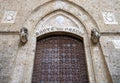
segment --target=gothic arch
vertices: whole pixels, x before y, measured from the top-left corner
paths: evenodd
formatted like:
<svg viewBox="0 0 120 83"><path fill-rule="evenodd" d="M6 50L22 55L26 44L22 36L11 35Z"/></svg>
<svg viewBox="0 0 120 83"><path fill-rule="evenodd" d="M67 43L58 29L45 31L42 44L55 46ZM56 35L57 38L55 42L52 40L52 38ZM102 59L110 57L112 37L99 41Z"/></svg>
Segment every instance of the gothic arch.
<svg viewBox="0 0 120 83"><path fill-rule="evenodd" d="M90 14L84 9L81 7L71 2L67 1L50 1L46 3L35 8L31 13L30 17L28 17L28 18L25 22L23 26L27 27L30 31L33 31L36 26L41 19L43 18L47 15L55 11L57 11L61 10L69 13L78 19L78 20L82 22L85 27L87 31L88 35L90 35L90 33L91 29L95 28L99 29L97 24Z"/></svg>
<svg viewBox="0 0 120 83"><path fill-rule="evenodd" d="M77 29L79 31L80 34L78 34L82 39L84 35L86 35L87 32L86 32L86 28L84 28L85 27L84 24L81 21L79 21L79 19L78 19L68 12L67 12L63 10L57 10L57 11L52 12L46 15L46 16L44 16L44 18L42 18L41 20L40 19L36 26L34 30L35 30L35 32L37 34L36 36L38 37L41 36L41 34L39 34L40 31L39 30L41 28L42 29L43 28L44 29L45 27L43 25L47 23L47 21L49 21L49 19L51 19L54 18L55 16L63 16L63 17L67 18L72 21L76 25L75 29ZM67 30L63 30L63 32L67 32L72 34L77 34L78 33L71 32ZM46 34L46 32L44 32L43 34ZM56 30L58 32L59 30ZM55 31L52 31L52 32L55 32ZM39 32L37 33L37 32ZM45 22L46 21L46 22ZM73 27L74 28L74 27ZM51 31L50 31L51 32ZM49 33L49 32L48 33Z"/></svg>
<svg viewBox="0 0 120 83"><path fill-rule="evenodd" d="M30 32L29 35L29 40L33 40L35 41L30 42L29 44L29 48L30 48L32 49L26 50L29 52L33 50L35 50L36 41L35 40L36 40L36 36L35 31L37 28L37 24L38 26L39 22L41 22L43 18L45 18L50 15L55 13L56 11L58 12L62 12L64 15L65 13L69 16L70 14L70 18L71 17L75 18L71 20L74 20L75 19L82 24L84 28L84 32L86 32L85 36L84 37L85 48L87 60L88 65L87 65L89 69L88 70L89 78L90 82L94 83L95 81L95 79L93 69L94 69L92 65L93 65L91 56L90 53L91 55L89 48L87 48L89 45L90 44L86 42L90 41L89 38L90 40L90 35L91 29L96 28L97 28L97 25L94 20L89 14L89 13L82 8L83 7L78 6L73 3L66 1L51 1L46 3L41 6L40 6L33 10L30 16L25 22L23 26L28 28ZM78 35L80 37L82 36L77 34L75 35ZM33 64L32 62L35 60L33 59L34 60L30 62ZM31 71L33 67L32 65L31 69ZM76 12L74 11L75 9L76 11ZM33 55L32 57L34 58ZM32 44L32 48L31 47Z"/></svg>
<svg viewBox="0 0 120 83"><path fill-rule="evenodd" d="M97 24L90 14L83 8L67 0L52 0L48 2L35 8L31 13L30 15L25 21L23 25L23 27L24 27L28 28L29 34L28 41L24 47L21 47L21 48L18 53L19 56L23 55L25 56L25 60L23 62L27 65L22 65L24 64L18 66L18 70L19 69L21 68L22 72L24 67L24 73L20 73L19 71L15 70L13 71L22 74L20 75L13 75L14 76L12 77L17 79L12 79L12 82L17 81L24 83L31 83L31 79L33 70L33 66L35 51L36 45L36 41L37 37L35 31L35 30L40 27L36 27L43 21L43 19L50 15L55 14L56 10L58 13L61 12L64 14L62 15L66 14L71 17L73 17L72 21L73 20L78 20L75 22L79 22L83 27L83 29L85 33L84 35L80 35L76 34L77 35L80 37L83 37L84 44L86 57L87 64L89 77L90 83L96 83L100 81L100 83L103 83L104 80L105 82L106 83L108 82L111 83L107 80L109 80L109 77L107 73L106 75L106 70L103 65L99 48L99 45L94 47L91 47L90 37L91 35L91 29L95 28L99 30L99 28ZM97 68L101 68L99 69L103 72L98 74L97 72ZM99 53L100 54L96 56L97 53ZM25 54L20 54L23 52ZM98 57L100 57L100 59L99 59ZM18 65L19 63L21 64L19 61ZM108 77L108 79L105 78ZM101 65L102 62L102 67ZM46 34L45 32L44 34ZM39 34L38 36L40 36ZM98 61L100 60L100 62ZM94 62L94 66L93 64ZM102 81L101 80L102 78ZM20 68L19 67L20 66Z"/></svg>

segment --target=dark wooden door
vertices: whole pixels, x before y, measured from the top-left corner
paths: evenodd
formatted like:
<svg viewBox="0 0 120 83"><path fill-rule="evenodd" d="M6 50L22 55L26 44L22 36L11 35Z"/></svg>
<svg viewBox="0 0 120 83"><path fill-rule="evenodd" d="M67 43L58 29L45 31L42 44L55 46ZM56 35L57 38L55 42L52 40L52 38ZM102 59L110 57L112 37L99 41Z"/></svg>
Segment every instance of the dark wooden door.
<svg viewBox="0 0 120 83"><path fill-rule="evenodd" d="M34 64L33 74L32 79L32 83L88 83L87 66L86 68L85 54L83 44L84 43L80 40L78 40L68 36L51 36L37 41L36 54Z"/></svg>

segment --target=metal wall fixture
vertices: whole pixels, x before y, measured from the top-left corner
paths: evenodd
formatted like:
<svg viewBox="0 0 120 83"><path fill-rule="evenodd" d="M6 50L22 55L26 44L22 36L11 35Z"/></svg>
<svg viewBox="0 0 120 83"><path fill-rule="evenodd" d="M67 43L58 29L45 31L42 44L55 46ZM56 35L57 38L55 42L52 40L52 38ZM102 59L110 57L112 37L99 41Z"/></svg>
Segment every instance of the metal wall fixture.
<svg viewBox="0 0 120 83"><path fill-rule="evenodd" d="M22 29L21 27L19 34L20 38L20 42L23 44L27 43L28 39L28 29L24 27Z"/></svg>
<svg viewBox="0 0 120 83"><path fill-rule="evenodd" d="M99 42L100 36L100 32L96 29L92 29L91 32L91 40L93 44L97 44Z"/></svg>

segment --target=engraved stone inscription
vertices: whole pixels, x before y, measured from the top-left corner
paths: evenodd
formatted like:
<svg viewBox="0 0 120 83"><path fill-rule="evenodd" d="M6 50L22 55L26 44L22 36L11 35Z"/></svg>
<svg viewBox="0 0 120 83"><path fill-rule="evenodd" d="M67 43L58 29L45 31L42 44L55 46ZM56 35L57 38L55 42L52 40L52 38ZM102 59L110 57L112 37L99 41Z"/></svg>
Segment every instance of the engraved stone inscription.
<svg viewBox="0 0 120 83"><path fill-rule="evenodd" d="M61 31L70 32L78 34L84 34L84 32L79 29L75 27L61 27L63 28L49 26L49 27L44 28L36 31L36 35L38 36L42 34L48 33L48 32Z"/></svg>
<svg viewBox="0 0 120 83"><path fill-rule="evenodd" d="M1 23L14 23L15 22L15 18L17 13L17 11L5 11L3 18Z"/></svg>
<svg viewBox="0 0 120 83"><path fill-rule="evenodd" d="M114 13L111 11L105 11L107 12L102 12L102 13L104 20L105 24L118 24L118 22L116 20Z"/></svg>

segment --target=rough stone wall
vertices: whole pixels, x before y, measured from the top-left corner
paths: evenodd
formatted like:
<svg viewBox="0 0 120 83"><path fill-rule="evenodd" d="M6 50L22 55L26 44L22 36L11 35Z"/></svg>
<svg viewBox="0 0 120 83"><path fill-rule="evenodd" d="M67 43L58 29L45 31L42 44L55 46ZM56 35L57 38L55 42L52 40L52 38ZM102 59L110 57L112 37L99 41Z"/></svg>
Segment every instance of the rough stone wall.
<svg viewBox="0 0 120 83"><path fill-rule="evenodd" d="M23 25L26 20L27 19L28 19L31 14L31 13L35 13L32 11L39 6L49 1L50 0L0 0L0 83L9 83L9 82L11 79L10 75L11 76L13 69L14 71L14 66L16 57L19 50L19 38L18 33L20 29ZM120 50L119 52L120 47L119 42L120 44L120 37L119 39L120 33L120 1L118 0L66 0L64 1L69 1L74 3L80 6L86 10L94 19L98 25L101 35L100 43L105 60L109 69L110 74L114 83L119 83L120 79L120 63L119 65L120 60L119 56L120 54ZM16 11L17 13L15 18L14 23L3 22L5 11ZM117 23L113 23L112 25L112 21L110 24L105 24L105 22L102 13L105 12L110 12L114 13ZM49 9L47 10L42 10L44 13L44 11L48 11ZM60 4L56 4L55 7L58 5ZM17 34L14 34L15 33Z"/></svg>
<svg viewBox="0 0 120 83"><path fill-rule="evenodd" d="M111 36L105 36L101 37L101 46L103 50L103 53L105 56L106 61L111 75L112 75L113 83L119 83L120 81L120 63L119 65L120 61L120 46L119 48L120 44L119 46L120 40L120 36L119 35L117 36L118 35L114 36L109 35Z"/></svg>
<svg viewBox="0 0 120 83"><path fill-rule="evenodd" d="M11 80L10 76L12 73L14 68L15 62L15 60L17 56L18 47L19 43L19 37L15 35L0 35L0 83L9 83L10 78Z"/></svg>

